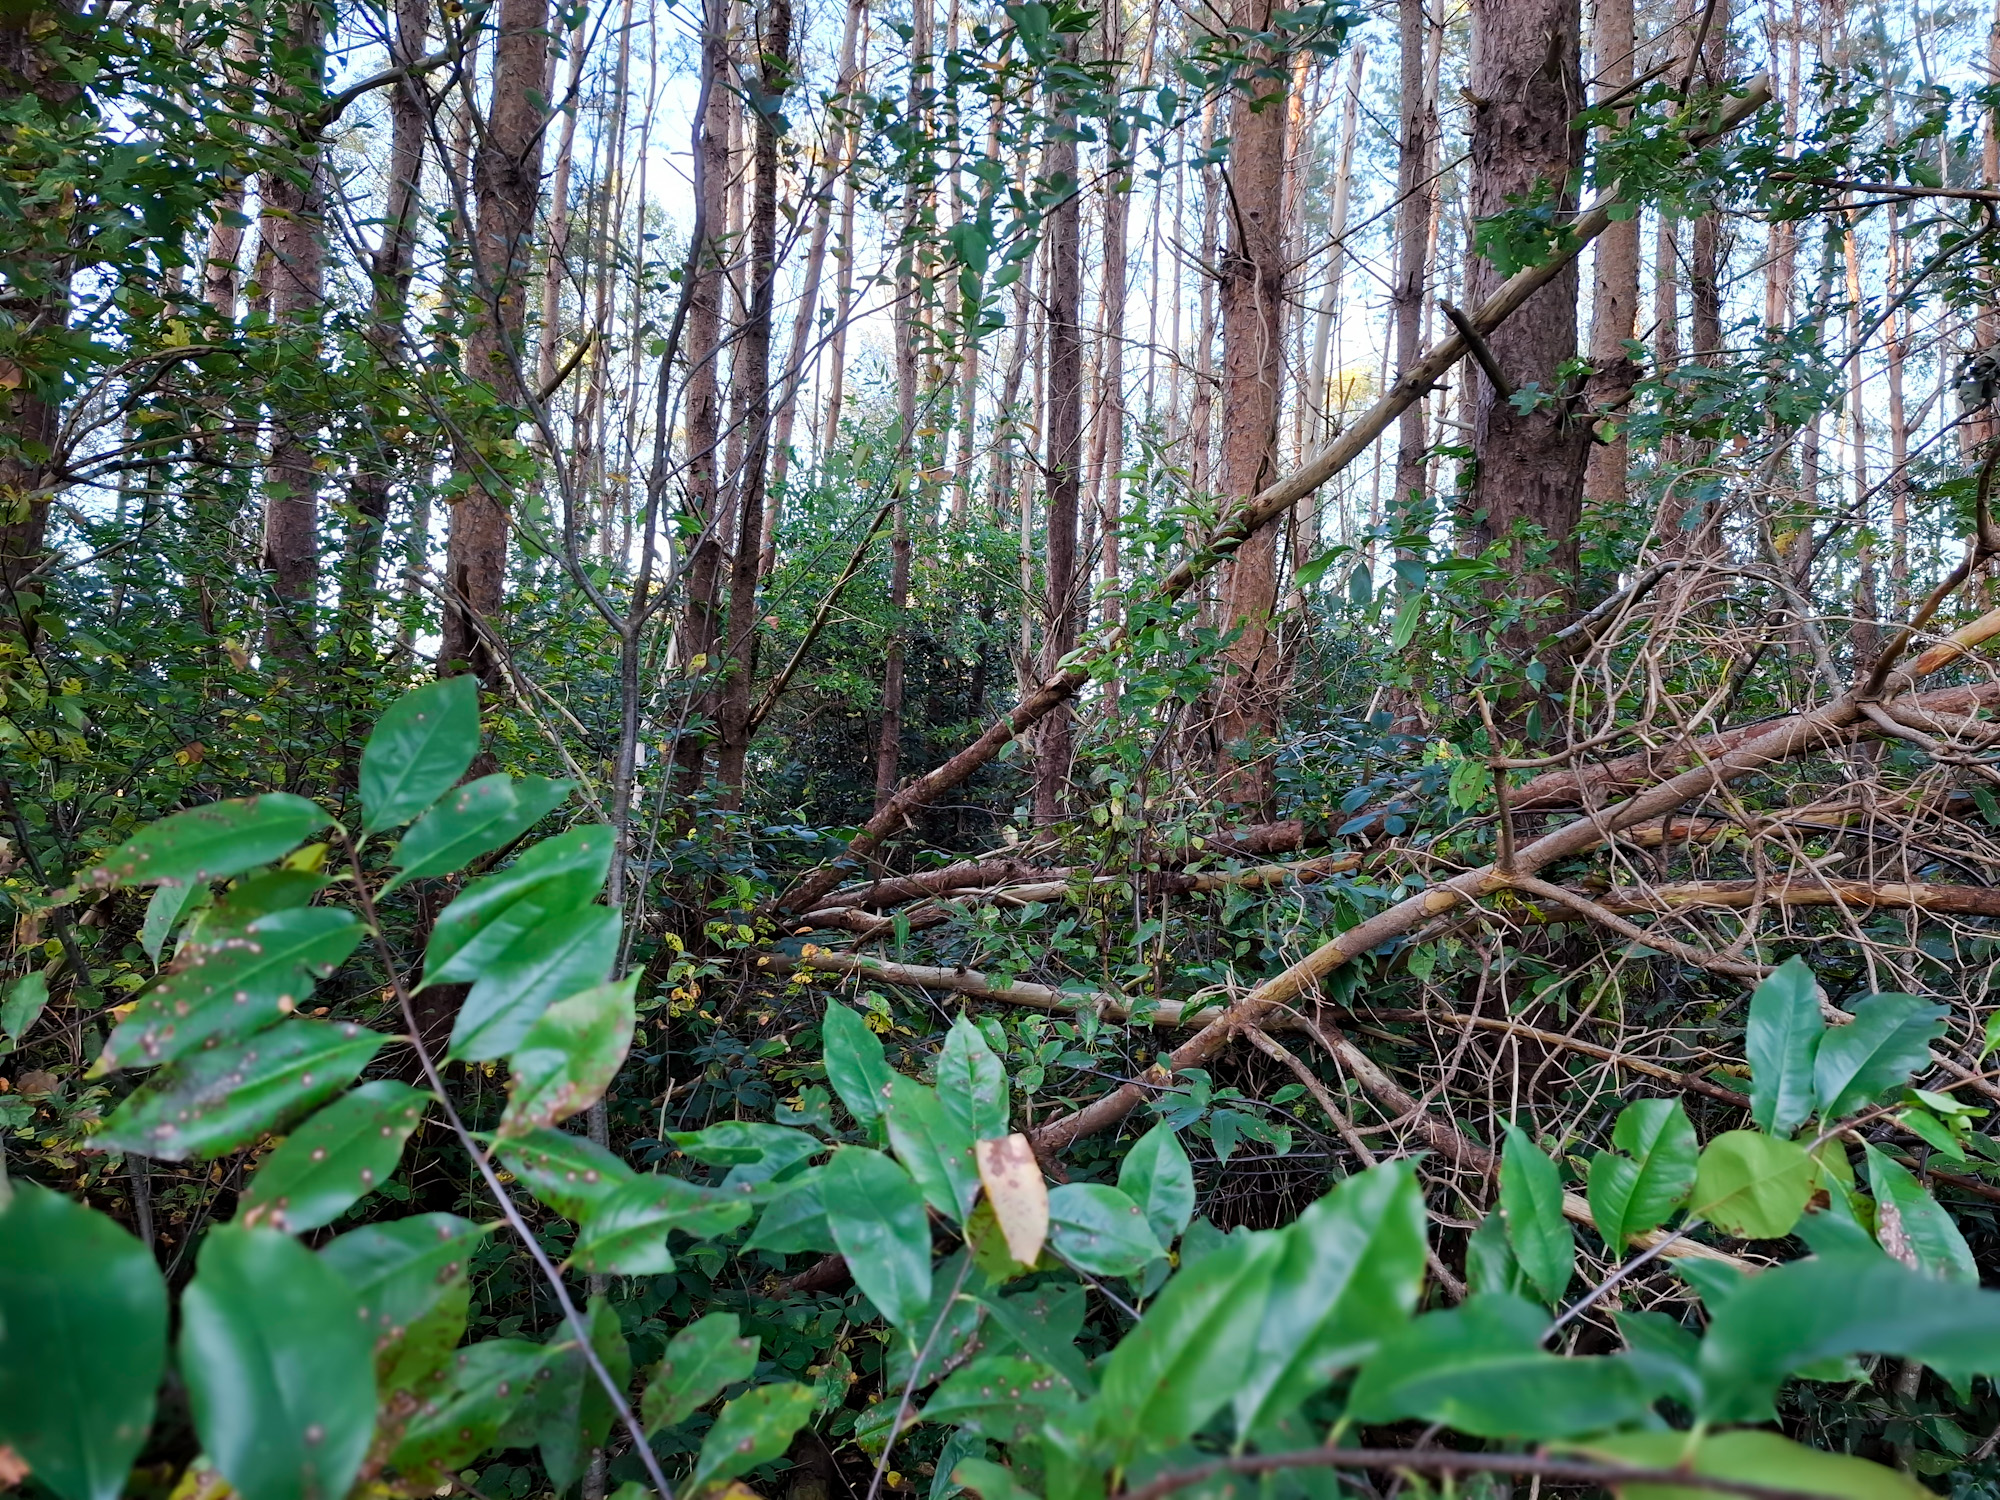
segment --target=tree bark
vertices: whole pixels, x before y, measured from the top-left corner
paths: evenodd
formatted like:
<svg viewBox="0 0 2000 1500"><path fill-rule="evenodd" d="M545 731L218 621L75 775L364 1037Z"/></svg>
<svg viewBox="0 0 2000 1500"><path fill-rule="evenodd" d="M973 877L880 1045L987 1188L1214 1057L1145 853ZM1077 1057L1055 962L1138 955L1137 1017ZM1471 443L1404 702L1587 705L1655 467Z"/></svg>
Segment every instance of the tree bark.
<svg viewBox="0 0 2000 1500"><path fill-rule="evenodd" d="M1435 172L1436 112L1426 77L1426 21L1424 0L1398 0L1400 114L1395 231L1395 277L1392 289L1396 369L1407 369L1421 354L1423 304L1428 281L1429 244L1432 231L1432 196L1430 181ZM1426 489L1424 456L1428 446L1424 406L1420 402L1404 412L1399 424L1392 508L1398 514Z"/></svg>
<svg viewBox="0 0 2000 1500"><path fill-rule="evenodd" d="M1541 535L1513 545L1510 564L1525 598L1552 600L1554 618L1516 632L1518 645L1566 613L1578 554L1577 534L1590 430L1588 419L1574 412L1559 369L1577 354L1578 271L1573 259L1488 341L1498 366L1518 393L1534 385L1542 398L1525 413L1498 392L1483 371L1464 375L1474 382L1474 473L1469 495L1471 542L1480 549L1526 525ZM1575 207L1566 184L1582 157L1582 134L1573 123L1582 105L1578 0L1473 0L1474 61L1467 85L1472 100L1470 209L1475 220L1501 214L1516 200L1553 193L1561 212ZM1490 261L1475 253L1467 265L1467 300L1480 304L1503 280Z"/></svg>
<svg viewBox="0 0 2000 1500"><path fill-rule="evenodd" d="M542 93L547 68L549 0L499 0L499 26L494 45L490 105L473 164L476 222L472 250L476 303L466 347L468 376L492 388L504 414L522 406L523 333L532 266L532 247L546 119ZM467 455L470 485L452 508L446 567L446 595L439 663L442 673L470 670L491 690L502 684L502 662L479 635L478 620L496 626L504 601L510 523L502 497L492 492L489 476Z"/></svg>
<svg viewBox="0 0 2000 1500"><path fill-rule="evenodd" d="M1628 395L1637 370L1624 344L1634 337L1639 296L1641 219L1638 214L1612 225L1596 243L1589 354L1593 367L1593 405L1604 404L1598 387L1607 380L1617 380ZM1632 0L1597 0L1591 41L1597 98L1618 96L1633 81L1636 35ZM1616 422L1607 442L1592 445L1587 458L1584 499L1587 508L1621 505L1625 500L1630 447L1622 423Z"/></svg>
<svg viewBox="0 0 2000 1500"><path fill-rule="evenodd" d="M1261 492L1274 473L1282 364L1285 263L1282 182L1286 123L1285 70L1264 59L1263 76L1245 80L1231 99L1229 163L1230 237L1219 269L1223 343L1223 420L1216 488L1231 503ZM1282 666L1270 623L1277 596L1278 528L1275 522L1251 534L1233 554L1222 581L1223 620L1236 637L1226 651L1217 709L1226 797L1256 812L1266 811L1275 790L1274 768L1261 747L1277 731L1277 680ZM1266 0L1236 0L1231 25L1257 33L1270 29L1270 7Z"/></svg>
<svg viewBox="0 0 2000 1500"><path fill-rule="evenodd" d="M770 348L775 288L778 199L778 127L783 101L791 83L792 0L765 0L760 22L760 95L754 103L753 172L748 228L747 313L732 365L732 378L742 399L745 456L738 510L738 536L730 571L729 639L719 727L718 772L725 807L740 807L743 797L758 636L757 607L771 423Z"/></svg>

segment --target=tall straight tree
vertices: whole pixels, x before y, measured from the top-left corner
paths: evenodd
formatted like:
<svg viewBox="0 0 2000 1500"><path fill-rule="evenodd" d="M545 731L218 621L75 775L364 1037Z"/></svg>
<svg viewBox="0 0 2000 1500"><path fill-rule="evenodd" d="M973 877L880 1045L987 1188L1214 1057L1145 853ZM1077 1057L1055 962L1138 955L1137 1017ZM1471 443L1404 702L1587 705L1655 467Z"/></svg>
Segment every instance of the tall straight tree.
<svg viewBox="0 0 2000 1500"><path fill-rule="evenodd" d="M475 283L466 350L468 375L493 389L503 412L520 409L525 399L523 335L533 262L532 245L547 113L546 82L549 42L549 0L499 0L488 109L473 165L474 230L471 253ZM440 661L441 671L472 670L490 688L500 684L503 663L482 638L478 622L494 620L503 608L510 523L506 507L475 454L461 455L470 483L451 511Z"/></svg>
<svg viewBox="0 0 2000 1500"><path fill-rule="evenodd" d="M1532 565L1528 548L1516 547L1512 565L1529 600L1554 595L1560 613L1577 560L1582 487L1590 434L1589 419L1572 408L1562 367L1578 352L1577 306L1579 275L1573 259L1489 339L1490 349L1502 373L1517 393L1531 385L1554 397L1524 411L1479 372L1474 406L1474 473L1469 497L1471 542L1480 548L1513 532L1518 522L1537 529L1549 554L1546 566ZM1474 60L1467 84L1472 107L1470 209L1475 220L1504 213L1515 203L1540 197L1570 208L1569 182L1581 158L1584 138L1575 123L1581 94L1578 0L1473 0ZM1466 269L1466 305L1478 307L1503 279L1491 262L1474 252Z"/></svg>
<svg viewBox="0 0 2000 1500"><path fill-rule="evenodd" d="M1428 78L1425 0L1397 0L1400 96L1394 275L1391 298L1394 317L1395 368L1406 369L1421 356L1422 316L1429 271L1437 118ZM1413 403L1399 419L1392 507L1398 511L1425 488L1427 438L1424 403Z"/></svg>
<svg viewBox="0 0 2000 1500"><path fill-rule="evenodd" d="M1589 353L1596 381L1631 364L1625 345L1635 333L1640 277L1640 216L1636 214L1610 225L1594 244L1595 263ZM1592 37L1595 95L1600 100L1620 95L1633 82L1636 35L1632 0L1597 0ZM1625 500L1628 465L1628 439L1621 425L1588 453L1584 500L1592 507L1615 505Z"/></svg>
<svg viewBox="0 0 2000 1500"><path fill-rule="evenodd" d="M1076 645L1079 632L1078 516L1082 465L1081 195L1078 174L1075 107L1067 101L1061 108L1044 166L1050 190L1063 196L1048 218L1049 257L1045 418L1046 536L1041 671L1048 676ZM1055 823L1062 815L1074 743L1074 720L1067 704L1043 720L1036 742L1034 817L1038 827ZM1075 60L1074 38L1067 54Z"/></svg>
<svg viewBox="0 0 2000 1500"><path fill-rule="evenodd" d="M1283 218L1286 68L1260 44L1230 100L1227 176L1228 239L1218 268L1223 350L1221 435L1216 487L1226 503L1246 498L1260 491L1273 475L1283 364L1285 241ZM1221 582L1222 619L1235 636L1226 653L1217 711L1230 799L1262 812L1276 790L1273 767L1258 753L1241 762L1230 747L1271 737L1277 727L1280 657L1270 623L1277 596L1279 526L1274 519L1253 533L1236 551ZM1230 23L1241 34L1263 34L1271 28L1271 0L1235 0Z"/></svg>
<svg viewBox="0 0 2000 1500"><path fill-rule="evenodd" d="M791 83L791 36L793 16L790 0L764 0L759 18L759 90L753 97L752 183L748 225L747 314L731 369L744 410L745 458L738 507L738 533L730 570L728 640L719 727L718 774L727 807L740 805L751 726L752 690L757 648L757 599L765 519L764 505L771 433L770 353L777 258L779 134L785 98Z"/></svg>

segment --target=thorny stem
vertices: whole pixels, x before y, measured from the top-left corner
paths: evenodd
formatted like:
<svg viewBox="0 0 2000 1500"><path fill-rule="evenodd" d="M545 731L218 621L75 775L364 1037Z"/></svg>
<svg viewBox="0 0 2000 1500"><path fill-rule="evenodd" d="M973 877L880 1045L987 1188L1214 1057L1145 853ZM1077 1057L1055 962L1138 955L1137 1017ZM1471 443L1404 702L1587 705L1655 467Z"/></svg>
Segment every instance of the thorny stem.
<svg viewBox="0 0 2000 1500"><path fill-rule="evenodd" d="M507 1223L535 1261L578 1341L579 1351L606 1394L620 1422L628 1432L660 1500L675 1499L641 1424L618 1381L608 1371L593 1345L588 1325L575 1305L562 1278L514 1204L487 1157L456 1111L438 1068L423 1039L413 1002L381 927L367 881L361 869L356 846L345 828L336 825L370 935L390 982L409 1033L407 1039L456 1139L474 1164Z"/></svg>

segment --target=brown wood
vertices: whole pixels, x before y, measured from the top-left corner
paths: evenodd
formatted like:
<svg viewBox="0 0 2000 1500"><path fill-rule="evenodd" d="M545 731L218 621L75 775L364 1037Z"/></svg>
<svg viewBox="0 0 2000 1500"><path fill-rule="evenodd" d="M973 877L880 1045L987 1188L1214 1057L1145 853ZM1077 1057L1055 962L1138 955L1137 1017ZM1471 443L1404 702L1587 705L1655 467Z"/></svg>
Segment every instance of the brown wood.
<svg viewBox="0 0 2000 1500"><path fill-rule="evenodd" d="M1597 410L1609 406L1611 393L1601 389L1608 380L1629 391L1638 370L1624 344L1635 337L1639 295L1641 214L1610 225L1595 245L1589 355L1593 367L1591 405ZM1615 98L1633 82L1636 41L1633 0L1596 0L1591 46L1597 99ZM1608 440L1593 445L1587 456L1584 496L1585 508L1619 505L1625 501L1629 443L1622 423L1613 423Z"/></svg>
<svg viewBox="0 0 2000 1500"><path fill-rule="evenodd" d="M1429 275L1432 210L1438 118L1426 67L1428 25L1424 0L1398 0L1399 88L1401 96L1394 238L1395 265L1391 296L1397 371L1414 365L1422 350L1422 315ZM1414 404L1403 413L1399 423L1391 506L1392 513L1400 513L1415 497L1421 501L1426 485L1427 424L1422 404Z"/></svg>

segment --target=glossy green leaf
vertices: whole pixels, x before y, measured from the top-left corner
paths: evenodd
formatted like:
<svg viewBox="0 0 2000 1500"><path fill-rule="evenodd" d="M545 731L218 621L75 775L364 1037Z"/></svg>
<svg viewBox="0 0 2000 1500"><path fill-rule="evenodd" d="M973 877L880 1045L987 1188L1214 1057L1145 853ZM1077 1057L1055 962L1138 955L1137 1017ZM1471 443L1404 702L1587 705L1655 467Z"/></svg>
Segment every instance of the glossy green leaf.
<svg viewBox="0 0 2000 1500"><path fill-rule="evenodd" d="M1121 1190L1102 1184L1067 1183L1049 1189L1049 1240L1055 1251L1081 1269L1099 1275L1135 1276L1167 1253L1149 1226L1144 1210Z"/></svg>
<svg viewBox="0 0 2000 1500"><path fill-rule="evenodd" d="M1779 1238L1791 1233L1813 1192L1814 1165L1804 1148L1788 1140L1741 1129L1714 1137L1699 1157L1696 1180L1689 1202L1689 1214L1708 1220L1726 1233L1749 1239Z"/></svg>
<svg viewBox="0 0 2000 1500"><path fill-rule="evenodd" d="M518 1339L493 1339L458 1349L441 1372L418 1393L419 1399L392 1454L391 1463L405 1483L429 1489L452 1484L456 1470L494 1445L503 1427L534 1390L536 1379L552 1355L548 1346Z"/></svg>
<svg viewBox="0 0 2000 1500"><path fill-rule="evenodd" d="M622 924L618 910L593 905L551 915L514 939L481 973L461 1005L452 1034L450 1054L453 1059L478 1061L502 1057L519 1047L549 1004L605 981L615 960Z"/></svg>
<svg viewBox="0 0 2000 1500"><path fill-rule="evenodd" d="M412 826L395 850L399 872L383 893L413 879L456 873L475 857L510 844L566 800L573 788L571 781L532 777L516 780L505 773L496 773L459 786Z"/></svg>
<svg viewBox="0 0 2000 1500"><path fill-rule="evenodd" d="M1672 1397L1691 1409L1699 1408L1701 1397L1699 1362L1700 1340L1665 1312L1614 1312L1614 1319L1627 1344L1627 1357L1650 1395Z"/></svg>
<svg viewBox="0 0 2000 1500"><path fill-rule="evenodd" d="M24 1037L45 1009L49 997L45 973L38 971L17 978L8 983L0 1003L0 1033L17 1043Z"/></svg>
<svg viewBox="0 0 2000 1500"><path fill-rule="evenodd" d="M1559 1302L1571 1278L1574 1264L1574 1238L1562 1211L1563 1187L1557 1166L1527 1135L1511 1124L1507 1127L1502 1157L1499 1206L1508 1241L1517 1262L1547 1303Z"/></svg>
<svg viewBox="0 0 2000 1500"><path fill-rule="evenodd" d="M1721 1300L1709 1299L1710 1326L1699 1351L1705 1400L1697 1416L1712 1422L1766 1422L1774 1419L1773 1401L1782 1379L1794 1372L1861 1353L1913 1358L1960 1384L1977 1374L2000 1375L2000 1294L1919 1273L1887 1257L1829 1256L1797 1260L1744 1279Z"/></svg>
<svg viewBox="0 0 2000 1500"><path fill-rule="evenodd" d="M1534 1441L1581 1435L1643 1419L1652 1404L1637 1371L1623 1357L1556 1356L1538 1347L1548 1316L1526 1300L1504 1294L1482 1294L1459 1307L1418 1317L1386 1342L1361 1371L1351 1391L1346 1413L1354 1420L1373 1424L1412 1418L1441 1423L1474 1436Z"/></svg>
<svg viewBox="0 0 2000 1500"><path fill-rule="evenodd" d="M1899 1261L1940 1279L1978 1286L1980 1272L1965 1238L1948 1212L1926 1192L1913 1174L1872 1145L1863 1142L1870 1183L1876 1200L1876 1234L1882 1249Z"/></svg>
<svg viewBox="0 0 2000 1500"><path fill-rule="evenodd" d="M678 1230L699 1239L726 1233L748 1219L753 1207L746 1201L670 1176L649 1174L636 1177L594 1205L580 1225L571 1256L578 1269L603 1274L633 1275L664 1274L675 1267L668 1245L668 1233Z"/></svg>
<svg viewBox="0 0 2000 1500"><path fill-rule="evenodd" d="M191 886L233 876L280 858L329 821L325 813L308 799L284 793L269 793L249 798L221 802L169 816L143 830L79 878L79 885L98 888L170 882Z"/></svg>
<svg viewBox="0 0 2000 1500"><path fill-rule="evenodd" d="M896 1075L891 1082L885 1120L894 1155L915 1180L932 1208L948 1219L963 1223L982 1187L972 1141L957 1116L946 1111L937 1092L913 1079Z"/></svg>
<svg viewBox="0 0 2000 1500"><path fill-rule="evenodd" d="M1595 1227L1612 1253L1621 1255L1629 1238L1661 1226L1694 1186L1699 1149L1694 1129L1678 1099L1645 1099L1626 1106L1614 1127L1613 1143L1625 1156L1601 1151L1591 1161L1588 1179L1588 1198Z"/></svg>
<svg viewBox="0 0 2000 1500"><path fill-rule="evenodd" d="M346 1494L367 1452L374 1429L376 1402L371 1335L353 1290L335 1270L287 1235L273 1229L227 1224L211 1229L202 1245L196 1276L183 1294L178 1364L187 1385L197 1434L217 1471L247 1500L327 1500Z"/></svg>
<svg viewBox="0 0 2000 1500"><path fill-rule="evenodd" d="M507 1105L497 1132L501 1137L518 1137L551 1126L591 1107L602 1095L626 1058L636 1023L634 1001L639 975L599 985L549 1005L511 1054Z"/></svg>
<svg viewBox="0 0 2000 1500"><path fill-rule="evenodd" d="M696 1161L729 1168L722 1186L741 1193L767 1182L826 1149L824 1143L810 1133L792 1127L752 1121L723 1121L695 1132L671 1132L668 1137L682 1153Z"/></svg>
<svg viewBox="0 0 2000 1500"><path fill-rule="evenodd" d="M978 1496L980 1500L1040 1500L1040 1496L1020 1483L1012 1469L983 1458L964 1458L956 1465L952 1476L957 1483Z"/></svg>
<svg viewBox="0 0 2000 1500"><path fill-rule="evenodd" d="M258 918L245 930L184 945L165 974L138 1001L110 1037L92 1070L98 1075L126 1067L156 1066L208 1047L249 1036L275 1025L309 1001L315 978L332 972L359 945L364 927L352 913L335 908L311 907L275 912Z"/></svg>
<svg viewBox="0 0 2000 1500"><path fill-rule="evenodd" d="M189 882L172 882L160 884L149 899L140 932L140 945L150 961L157 964L165 944L194 894L201 887Z"/></svg>
<svg viewBox="0 0 2000 1500"><path fill-rule="evenodd" d="M731 1384L749 1380L755 1371L760 1343L756 1335L743 1336L737 1314L713 1312L682 1329L669 1341L664 1356L649 1380L640 1409L648 1435L680 1423Z"/></svg>
<svg viewBox="0 0 2000 1500"><path fill-rule="evenodd" d="M516 1180L539 1201L571 1221L581 1221L628 1184L640 1181L640 1175L613 1153L582 1136L556 1130L539 1130L517 1139L498 1143L497 1154Z"/></svg>
<svg viewBox="0 0 2000 1500"><path fill-rule="evenodd" d="M1009 1443L1038 1433L1050 1416L1077 1406L1077 1394L1060 1375L1036 1361L1017 1355L1003 1354L980 1357L949 1375L923 1408L922 1421L966 1428L979 1436Z"/></svg>
<svg viewBox="0 0 2000 1500"><path fill-rule="evenodd" d="M1340 1372L1371 1356L1382 1340L1401 1328L1417 1305L1425 1273L1427 1216L1420 1186L1409 1163L1396 1161L1350 1176L1313 1204L1284 1232L1284 1253L1273 1269L1268 1300L1254 1354L1234 1394L1238 1431L1248 1434L1291 1411Z"/></svg>
<svg viewBox="0 0 2000 1500"><path fill-rule="evenodd" d="M1164 1120L1157 1123L1133 1145L1120 1164L1117 1186L1141 1207L1154 1234L1163 1246L1171 1245L1193 1219L1195 1191L1191 1165L1174 1129Z"/></svg>
<svg viewBox="0 0 2000 1500"><path fill-rule="evenodd" d="M360 764L359 790L365 817L363 826L370 834L411 820L451 789L469 767L479 747L478 678L467 674L437 680L403 695L383 713L364 746Z"/></svg>
<svg viewBox="0 0 2000 1500"><path fill-rule="evenodd" d="M21 1181L0 1202L0 1440L28 1463L38 1480L63 1500L117 1500L151 1427L156 1392L165 1360L168 1307L166 1283L153 1259L139 1241L106 1216L31 1182Z"/></svg>
<svg viewBox="0 0 2000 1500"><path fill-rule="evenodd" d="M1758 985L1750 1001L1745 1043L1746 1057L1752 1072L1750 1113L1756 1124L1771 1134L1788 1137L1814 1112L1814 1073L1816 1054L1826 1027L1819 1008L1815 975L1796 955Z"/></svg>
<svg viewBox="0 0 2000 1500"><path fill-rule="evenodd" d="M469 1312L471 1255L485 1231L462 1217L444 1213L427 1213L356 1228L328 1242L317 1254L352 1290L371 1338L378 1385L383 1394L414 1389L443 1364L464 1333Z"/></svg>
<svg viewBox="0 0 2000 1500"><path fill-rule="evenodd" d="M1009 1134L1008 1086L1004 1065L978 1028L962 1013L952 1024L936 1064L936 1081L939 1099L945 1111L972 1140L991 1139Z"/></svg>
<svg viewBox="0 0 2000 1500"><path fill-rule="evenodd" d="M856 1011L829 1000L822 1026L825 1065L829 1082L858 1124L869 1126L883 1114L893 1074L886 1061L880 1040Z"/></svg>
<svg viewBox="0 0 2000 1500"><path fill-rule="evenodd" d="M1516 1260L1509 1244L1500 1211L1497 1207L1491 1210L1468 1237L1466 1249L1466 1272L1469 1289L1474 1293L1502 1292L1519 1296L1527 1296L1531 1289L1528 1278Z"/></svg>
<svg viewBox="0 0 2000 1500"><path fill-rule="evenodd" d="M930 1237L922 1193L909 1174L886 1155L866 1148L843 1145L820 1171L821 1193L832 1237L862 1292L887 1320L907 1333L912 1331L931 1299L932 1277Z"/></svg>
<svg viewBox="0 0 2000 1500"><path fill-rule="evenodd" d="M425 982L472 982L520 931L549 914L589 906L604 886L613 849L612 831L601 825L584 825L535 843L501 871L470 882L439 915L426 948ZM515 909L528 900L534 902L534 913L517 913Z"/></svg>
<svg viewBox="0 0 2000 1500"><path fill-rule="evenodd" d="M705 1437L693 1471L683 1489L692 1494L709 1484L729 1479L783 1455L798 1429L811 1419L815 1405L813 1388L793 1382L756 1387L726 1404Z"/></svg>
<svg viewBox="0 0 2000 1500"><path fill-rule="evenodd" d="M1865 1459L1808 1448L1775 1432L1746 1429L1702 1434L1668 1431L1622 1433L1593 1439L1570 1450L1592 1460L1659 1470L1683 1468L1693 1474L1743 1484L1829 1497L1833 1500L1931 1500L1932 1492L1909 1476ZM1712 1500L1715 1490L1685 1486L1638 1485L1617 1485L1619 1500Z"/></svg>
<svg viewBox="0 0 2000 1500"><path fill-rule="evenodd" d="M263 1223L293 1234L324 1226L393 1176L409 1135L416 1129L431 1099L427 1092L393 1080L377 1080L359 1087L306 1120L256 1169L239 1203L240 1220L247 1224Z"/></svg>
<svg viewBox="0 0 2000 1500"><path fill-rule="evenodd" d="M1871 994L1853 1007L1853 1023L1827 1029L1816 1052L1815 1086L1820 1116L1826 1120L1838 1120L1861 1110L1930 1065L1930 1044L1943 1034L1948 1009L1901 994Z"/></svg>
<svg viewBox="0 0 2000 1500"><path fill-rule="evenodd" d="M1141 1320L1113 1349L1103 1364L1100 1388L1090 1407L1094 1431L1109 1451L1125 1460L1141 1449L1170 1449L1189 1438L1234 1397L1256 1348L1274 1270L1285 1254L1286 1240L1267 1232L1231 1238L1227 1245L1177 1272L1147 1308Z"/></svg>
<svg viewBox="0 0 2000 1500"><path fill-rule="evenodd" d="M268 1130L278 1129L345 1089L390 1038L350 1023L295 1020L234 1046L196 1053L161 1070L114 1111L96 1142L166 1160L215 1157L247 1145Z"/></svg>
<svg viewBox="0 0 2000 1500"><path fill-rule="evenodd" d="M254 871L233 882L190 922L182 941L204 941L215 934L244 929L263 916L307 906L316 894L333 883L327 876L313 871L280 867Z"/></svg>
<svg viewBox="0 0 2000 1500"><path fill-rule="evenodd" d="M767 1250L780 1254L811 1252L828 1253L835 1249L821 1194L820 1169L816 1168L779 1186L763 1206L757 1226L743 1247L747 1250Z"/></svg>
<svg viewBox="0 0 2000 1500"><path fill-rule="evenodd" d="M546 1341L547 1356L533 1378L532 1387L494 1445L538 1448L543 1467L557 1495L569 1490L588 1470L591 1450L603 1444L616 1413L571 1326L565 1321L552 1329ZM631 1361L617 1312L603 1296L592 1296L585 1311L593 1351L622 1392L630 1383Z"/></svg>

